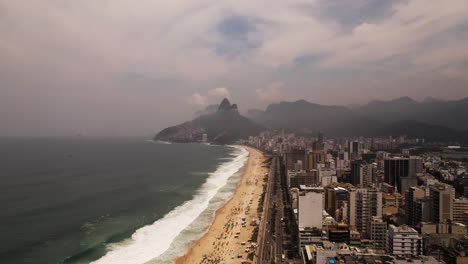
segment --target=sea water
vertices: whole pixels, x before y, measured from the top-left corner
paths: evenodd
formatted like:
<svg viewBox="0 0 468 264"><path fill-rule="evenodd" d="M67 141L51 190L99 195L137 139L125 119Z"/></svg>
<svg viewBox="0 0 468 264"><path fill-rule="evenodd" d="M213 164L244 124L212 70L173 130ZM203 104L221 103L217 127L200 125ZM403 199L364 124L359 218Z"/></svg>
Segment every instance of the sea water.
<svg viewBox="0 0 468 264"><path fill-rule="evenodd" d="M142 139L34 138L0 139L0 202L3 206L0 212L0 263L171 263L176 256L184 253L193 241L205 232L213 218L215 210L233 195L248 154L245 150L227 146L212 146L200 144L160 144Z"/></svg>

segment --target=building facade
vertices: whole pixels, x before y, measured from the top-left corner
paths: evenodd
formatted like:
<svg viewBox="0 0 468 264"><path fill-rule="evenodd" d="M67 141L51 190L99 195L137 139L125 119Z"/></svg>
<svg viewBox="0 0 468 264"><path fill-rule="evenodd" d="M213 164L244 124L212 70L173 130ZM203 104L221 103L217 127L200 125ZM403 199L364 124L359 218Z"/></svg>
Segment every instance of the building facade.
<svg viewBox="0 0 468 264"><path fill-rule="evenodd" d="M409 158L393 157L391 158L386 158L384 161L384 181L392 186L396 186L399 192L403 193L407 190L402 190L401 178L409 178Z"/></svg>
<svg viewBox="0 0 468 264"><path fill-rule="evenodd" d="M414 229L406 225L400 226L389 225L389 228L387 234L387 244L386 242L387 253L394 255L409 256L420 256L422 253L422 238L418 232Z"/></svg>
<svg viewBox="0 0 468 264"><path fill-rule="evenodd" d="M382 217L382 193L376 189L370 188L351 188L348 193L348 199L349 203L348 212L347 216L348 220L347 222L349 226L353 226L365 237L369 237L369 222L373 216Z"/></svg>

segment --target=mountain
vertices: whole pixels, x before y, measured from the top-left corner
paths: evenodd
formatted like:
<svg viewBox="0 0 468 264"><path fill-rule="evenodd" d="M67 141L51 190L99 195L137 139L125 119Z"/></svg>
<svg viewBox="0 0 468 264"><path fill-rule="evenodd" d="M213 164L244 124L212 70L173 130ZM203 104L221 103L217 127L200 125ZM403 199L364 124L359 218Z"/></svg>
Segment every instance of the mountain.
<svg viewBox="0 0 468 264"><path fill-rule="evenodd" d="M440 102L444 102L444 100L430 96L426 97L420 102L423 103L429 103Z"/></svg>
<svg viewBox="0 0 468 264"><path fill-rule="evenodd" d="M215 113L218 109L219 108L219 104L215 104L211 105L208 105L205 109L197 111L194 114L194 118L200 117L200 116L204 115L211 114Z"/></svg>
<svg viewBox="0 0 468 264"><path fill-rule="evenodd" d="M292 102L282 102L269 105L266 110L254 119L257 122L267 127L275 129L285 128L294 131L307 131L310 129L321 130L326 132L327 128L341 122L345 122L350 119L350 112L347 108L339 106L327 106L311 103L303 100Z"/></svg>
<svg viewBox="0 0 468 264"><path fill-rule="evenodd" d="M402 120L413 120L435 125L444 126L456 130L468 130L468 98L460 100L450 101L431 100L420 102L415 101L408 97L404 97L389 101L375 101L354 110L355 113L360 116L365 116L381 120L385 122L394 122Z"/></svg>
<svg viewBox="0 0 468 264"><path fill-rule="evenodd" d="M249 109L246 113L246 117L250 119L254 119L258 117L264 113L264 111L259 109Z"/></svg>
<svg viewBox="0 0 468 264"><path fill-rule="evenodd" d="M176 126L169 127L164 129L155 136L153 140L158 140L174 142L195 142L200 141L205 133L206 133L210 142L221 144L228 144L233 143L239 139L259 134L261 132L266 129L264 127L255 123L249 119L239 114L238 108L236 104L231 104L228 99L225 98L219 105L217 111L213 113L200 116L191 121L186 122Z"/></svg>
<svg viewBox="0 0 468 264"><path fill-rule="evenodd" d="M388 136L393 136L406 135L410 137L416 138L417 137L426 139L432 141L444 141L442 142L452 141L467 142L466 133L458 131L453 130L449 128L442 126L427 124L422 122L411 120L402 120L386 125L376 131L372 132L377 135Z"/></svg>
<svg viewBox="0 0 468 264"><path fill-rule="evenodd" d="M301 134L314 134L320 131L332 136L373 136L397 134L397 133L430 138L435 140L448 139L458 139L468 141L468 133L463 132L468 130L468 98L454 101L427 100L423 102L418 102L406 96L388 101L373 101L361 106L352 108L340 106L331 106L315 104L302 100L291 102L282 102L269 105L264 112L259 111L257 115L253 116L253 120L269 128L276 129L282 129Z"/></svg>

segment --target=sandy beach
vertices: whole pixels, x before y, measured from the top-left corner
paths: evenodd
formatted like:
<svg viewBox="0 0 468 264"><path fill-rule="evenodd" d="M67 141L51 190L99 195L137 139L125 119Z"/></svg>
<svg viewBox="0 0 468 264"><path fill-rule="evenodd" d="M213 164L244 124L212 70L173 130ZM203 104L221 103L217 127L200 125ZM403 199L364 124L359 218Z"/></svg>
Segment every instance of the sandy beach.
<svg viewBox="0 0 468 264"><path fill-rule="evenodd" d="M238 186L234 195L223 207L217 210L214 220L208 230L199 240L195 241L185 256L177 257L176 264L197 263L238 263L245 261L255 264L255 243L250 242L255 226L250 224L258 218L257 207L262 191L263 178L268 169L261 166L265 159L261 152L250 147L240 146L249 151L249 158ZM249 253L254 259L252 260L248 258Z"/></svg>

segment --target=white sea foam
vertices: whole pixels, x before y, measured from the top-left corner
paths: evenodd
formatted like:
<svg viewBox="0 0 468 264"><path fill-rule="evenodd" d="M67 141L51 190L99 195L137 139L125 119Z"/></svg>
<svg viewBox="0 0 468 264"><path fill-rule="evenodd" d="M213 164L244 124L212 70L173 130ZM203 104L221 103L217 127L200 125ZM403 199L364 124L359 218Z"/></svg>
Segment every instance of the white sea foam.
<svg viewBox="0 0 468 264"><path fill-rule="evenodd" d="M115 264L123 263L128 264L141 264L147 262L160 256L169 248L171 244L178 235L198 218L208 207L211 201L222 187L226 185L230 177L240 170L244 165L248 156L248 152L244 149L239 148L234 159L221 164L215 172L211 173L194 198L177 207L162 218L152 224L136 230L132 237L120 243L116 243L109 246L109 250L106 255L91 263L98 264L106 264L110 263Z"/></svg>
<svg viewBox="0 0 468 264"><path fill-rule="evenodd" d="M172 144L172 143L168 141L156 140L157 141L153 140L147 140L150 142L157 144Z"/></svg>

